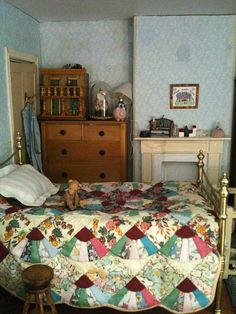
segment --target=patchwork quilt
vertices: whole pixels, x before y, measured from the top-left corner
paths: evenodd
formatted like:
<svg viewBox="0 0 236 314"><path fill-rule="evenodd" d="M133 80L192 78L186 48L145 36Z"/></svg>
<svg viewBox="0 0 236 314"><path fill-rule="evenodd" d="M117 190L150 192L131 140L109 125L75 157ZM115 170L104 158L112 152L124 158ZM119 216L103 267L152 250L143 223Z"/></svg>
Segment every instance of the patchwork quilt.
<svg viewBox="0 0 236 314"><path fill-rule="evenodd" d="M80 192L80 207L74 211L70 211L57 205L67 186L61 185L58 194L47 200L43 207L26 208L15 201L0 197L0 285L20 298L24 298L24 290L21 279L22 270L35 263L42 263L51 266L54 271L54 278L52 282L52 295L55 303L65 303L71 306L83 308L91 308L106 306L125 311L134 311L157 307L163 307L174 313L190 313L199 311L210 305L213 300L219 275L220 259L217 249L218 231L218 224L213 212L207 205L196 186L189 182L179 182L169 181L150 185L135 182L94 184L83 184Z"/></svg>

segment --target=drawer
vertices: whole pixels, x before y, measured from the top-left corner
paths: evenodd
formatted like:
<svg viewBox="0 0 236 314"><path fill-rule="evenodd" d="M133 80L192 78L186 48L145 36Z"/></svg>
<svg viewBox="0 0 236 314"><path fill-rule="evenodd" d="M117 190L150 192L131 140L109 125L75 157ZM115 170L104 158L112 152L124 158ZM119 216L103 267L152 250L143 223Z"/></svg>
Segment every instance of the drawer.
<svg viewBox="0 0 236 314"><path fill-rule="evenodd" d="M82 137L82 125L70 124L62 123L64 124L47 124L45 125L45 129L47 140L80 140Z"/></svg>
<svg viewBox="0 0 236 314"><path fill-rule="evenodd" d="M120 141L121 137L121 133L120 126L118 125L102 125L90 124L88 125L84 125L83 138L85 140L104 141Z"/></svg>
<svg viewBox="0 0 236 314"><path fill-rule="evenodd" d="M64 142L58 141L47 141L47 160L50 161L56 160L65 161L95 161L111 162L111 157L116 159L118 162L120 159L120 147L119 143L115 142L110 142L106 141L101 143L97 141L87 142L79 141L81 142L65 141Z"/></svg>
<svg viewBox="0 0 236 314"><path fill-rule="evenodd" d="M79 164L73 163L70 164L66 163L48 163L46 171L46 175L54 182L57 183L66 182L70 179L76 179L81 182L100 182L121 181L122 179L120 173L120 164L115 162L105 163L95 163L85 162L83 163L77 163Z"/></svg>

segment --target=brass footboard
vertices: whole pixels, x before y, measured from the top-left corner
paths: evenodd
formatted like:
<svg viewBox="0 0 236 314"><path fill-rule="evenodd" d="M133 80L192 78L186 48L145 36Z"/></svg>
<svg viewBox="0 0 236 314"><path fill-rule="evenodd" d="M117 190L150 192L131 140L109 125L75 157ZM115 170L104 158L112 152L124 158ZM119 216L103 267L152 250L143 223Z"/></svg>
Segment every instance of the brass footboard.
<svg viewBox="0 0 236 314"><path fill-rule="evenodd" d="M221 263L220 274L217 286L215 302L215 314L222 314L221 305L222 290L223 282L223 278L225 267L225 242L227 211L227 200L229 192L228 189L228 180L226 174L224 173L220 181L220 187L218 188L211 185L204 170L204 164L203 160L205 156L201 150L198 155L198 178L197 182L202 193L211 207L215 210L219 220L219 240L218 247L221 258Z"/></svg>

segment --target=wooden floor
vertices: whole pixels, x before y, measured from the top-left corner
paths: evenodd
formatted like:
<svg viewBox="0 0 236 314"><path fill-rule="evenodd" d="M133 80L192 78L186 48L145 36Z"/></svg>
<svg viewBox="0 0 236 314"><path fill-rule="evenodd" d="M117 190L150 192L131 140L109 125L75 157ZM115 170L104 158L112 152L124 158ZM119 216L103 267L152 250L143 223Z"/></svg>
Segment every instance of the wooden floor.
<svg viewBox="0 0 236 314"><path fill-rule="evenodd" d="M0 289L0 314L21 314L23 307L23 301L20 300L11 295L4 290ZM128 313L126 312L120 312L116 310L107 308L90 309L82 309L74 308L64 305L56 305L57 310L59 314L115 314ZM231 304L226 288L224 286L223 295L222 310L222 314L236 314L236 310ZM154 309L141 312L132 312L130 313L157 314L169 314L166 310L159 308L154 308ZM214 314L214 304L208 308L202 311L196 313L207 314ZM45 311L45 314L51 312ZM31 311L31 314L33 314L34 311Z"/></svg>

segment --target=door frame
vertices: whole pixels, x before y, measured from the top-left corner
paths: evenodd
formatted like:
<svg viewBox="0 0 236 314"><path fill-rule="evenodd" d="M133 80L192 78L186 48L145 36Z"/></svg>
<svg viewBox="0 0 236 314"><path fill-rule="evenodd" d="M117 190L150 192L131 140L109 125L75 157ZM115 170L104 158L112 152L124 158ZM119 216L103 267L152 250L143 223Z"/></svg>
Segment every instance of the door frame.
<svg viewBox="0 0 236 314"><path fill-rule="evenodd" d="M11 153L13 153L16 139L13 138L14 130L13 109L12 96L11 77L10 64L11 60L17 60L21 62L25 62L32 63L36 65L36 94L38 94L37 88L39 81L38 57L35 56L30 54L18 51L13 50L6 47L4 47L5 53L5 58L6 76L7 98L8 115L9 119L10 135L10 139Z"/></svg>

